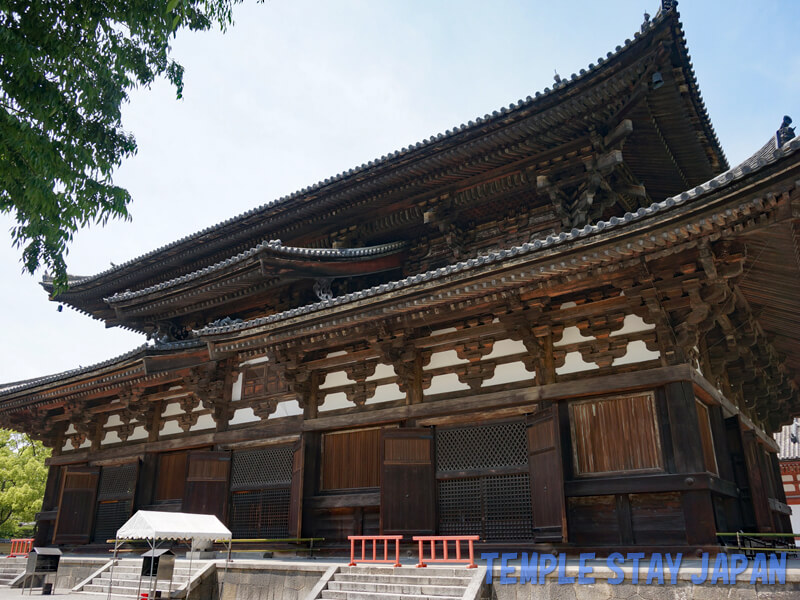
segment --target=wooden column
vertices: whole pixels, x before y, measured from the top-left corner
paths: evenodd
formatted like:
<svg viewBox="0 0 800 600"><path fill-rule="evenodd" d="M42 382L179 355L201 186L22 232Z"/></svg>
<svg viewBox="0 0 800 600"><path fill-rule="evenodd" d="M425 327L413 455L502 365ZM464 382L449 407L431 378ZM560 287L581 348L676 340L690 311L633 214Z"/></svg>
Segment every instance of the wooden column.
<svg viewBox="0 0 800 600"><path fill-rule="evenodd" d="M693 481L692 474L706 472L693 387L691 383L683 381L666 384L666 395L676 472L687 474L685 482L689 486ZM708 490L682 491L681 501L686 529L686 540L689 545L716 545L716 526L714 509L711 494Z"/></svg>

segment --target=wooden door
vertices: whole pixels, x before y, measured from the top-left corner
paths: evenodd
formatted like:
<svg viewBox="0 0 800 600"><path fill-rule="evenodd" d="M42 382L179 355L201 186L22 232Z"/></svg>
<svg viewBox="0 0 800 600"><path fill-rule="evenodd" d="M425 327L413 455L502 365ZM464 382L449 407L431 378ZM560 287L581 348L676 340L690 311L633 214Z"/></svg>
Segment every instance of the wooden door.
<svg viewBox="0 0 800 600"><path fill-rule="evenodd" d="M139 460L116 466L103 466L100 475L97 497L97 509L94 530L94 541L98 543L104 543L108 540L114 538L118 529L129 519L133 510L133 504L139 468Z"/></svg>
<svg viewBox="0 0 800 600"><path fill-rule="evenodd" d="M302 437L295 446L293 455L292 470L290 493L288 533L290 537L301 538L302 526L303 483L304 473L305 446Z"/></svg>
<svg viewBox="0 0 800 600"><path fill-rule="evenodd" d="M215 515L224 523L227 503L231 455L229 451L194 451L188 453L187 462L187 473L182 508L183 512Z"/></svg>
<svg viewBox="0 0 800 600"><path fill-rule="evenodd" d="M78 466L66 466L63 474L53 542L57 544L84 544L90 541L94 516L96 496L100 469L95 467Z"/></svg>
<svg viewBox="0 0 800 600"><path fill-rule="evenodd" d="M391 428L382 430L381 439L381 504L380 513L381 533L386 534L395 534L422 535L435 533L436 523L433 453L433 430L429 428Z"/></svg>
<svg viewBox="0 0 800 600"><path fill-rule="evenodd" d="M536 541L567 542L566 514L564 493L562 455L560 440L557 404L551 404L528 416L527 430L534 536Z"/></svg>
<svg viewBox="0 0 800 600"><path fill-rule="evenodd" d="M744 454L757 528L759 532L770 533L774 531L768 499L766 483L762 477L761 452L756 435L753 431L742 431L742 439Z"/></svg>

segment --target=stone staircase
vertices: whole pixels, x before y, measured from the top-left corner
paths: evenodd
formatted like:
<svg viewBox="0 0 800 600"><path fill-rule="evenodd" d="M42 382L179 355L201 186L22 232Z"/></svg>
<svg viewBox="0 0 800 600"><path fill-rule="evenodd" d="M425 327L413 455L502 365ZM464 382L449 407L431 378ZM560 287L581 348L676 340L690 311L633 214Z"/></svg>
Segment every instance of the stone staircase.
<svg viewBox="0 0 800 600"><path fill-rule="evenodd" d="M477 577L483 577L485 569L467 569L463 567L429 567L421 569L413 567L403 567L358 566L354 567L341 567L328 582L318 597L322 599L361 600L463 600L469 588L474 589L476 585L471 585ZM472 592L470 600L479 596Z"/></svg>
<svg viewBox="0 0 800 600"><path fill-rule="evenodd" d="M27 560L25 557L14 557L12 558L4 557L0 559L0 587L7 587L24 572Z"/></svg>
<svg viewBox="0 0 800 600"><path fill-rule="evenodd" d="M141 559L121 559L112 569L107 569L82 586L80 590L74 590L83 593L107 596L111 584L111 597L122 598L136 598L137 591L142 592L147 592L150 581L148 576L142 576L140 590L139 583L142 561ZM161 597L165 599L169 597L168 590L174 592L182 588L189 582L190 578L206 566L208 561L193 561L190 572L188 560L176 560L171 587L169 581L158 581L155 590L161 592Z"/></svg>

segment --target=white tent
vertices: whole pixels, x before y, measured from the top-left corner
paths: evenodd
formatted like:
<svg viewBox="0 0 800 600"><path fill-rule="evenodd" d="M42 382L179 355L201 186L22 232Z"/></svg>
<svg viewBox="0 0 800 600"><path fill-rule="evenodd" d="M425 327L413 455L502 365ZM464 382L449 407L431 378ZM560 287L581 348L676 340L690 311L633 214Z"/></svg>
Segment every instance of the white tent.
<svg viewBox="0 0 800 600"><path fill-rule="evenodd" d="M191 540L193 546L196 541L222 541L227 543L228 554L226 564L230 561L231 543L232 535L230 530L214 515L139 510L117 531L114 549L114 561L111 567L112 577L118 549L126 540L147 540L154 551L159 540ZM152 580L153 574L151 568L149 588L152 593L153 584ZM111 585L109 585L109 599L111 594ZM190 556L190 575L191 573L191 554Z"/></svg>
<svg viewBox="0 0 800 600"><path fill-rule="evenodd" d="M231 531L222 524L216 516L202 514L149 511L139 510L117 531L116 538L120 540L141 539L152 540L189 540L196 541L217 540L230 541L232 537Z"/></svg>

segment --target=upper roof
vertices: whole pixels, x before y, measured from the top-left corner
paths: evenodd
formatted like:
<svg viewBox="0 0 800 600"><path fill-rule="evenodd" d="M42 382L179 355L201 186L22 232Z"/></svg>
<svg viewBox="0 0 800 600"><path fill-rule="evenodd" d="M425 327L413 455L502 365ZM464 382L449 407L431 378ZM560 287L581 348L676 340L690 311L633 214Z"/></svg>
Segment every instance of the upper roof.
<svg viewBox="0 0 800 600"><path fill-rule="evenodd" d="M549 88L493 112L371 161L190 235L95 275L69 278L70 288L57 299L98 318L113 319L113 312L103 299L124 297L157 287L224 261L269 239L279 226L311 218L368 192L402 184L410 177L423 182L454 161L464 162L464 153L487 152L489 148L505 148L535 131L543 145L558 132L566 133L573 128L587 125L576 114L587 102L575 100L591 92L601 104L620 89L630 91L631 82L613 82L613 76L644 53L654 51L653 43L660 39L659 60L671 61L672 69L664 69L664 88L671 91L654 97L649 108L662 122L641 141L651 147L654 141L668 145L686 184L676 187L672 191L701 182L714 173L727 168L727 163L705 109L697 84L677 11L672 8L661 12L630 40L579 72ZM648 156L631 156L631 162L647 162ZM46 277L42 286L52 292L52 282Z"/></svg>
<svg viewBox="0 0 800 600"><path fill-rule="evenodd" d="M297 317L310 316L328 309L345 308L362 300L373 299L403 291L411 291L425 283L446 278L451 275L468 273L492 264L500 266L505 262L527 255L534 257L540 253L581 242L588 242L614 229L646 224L660 217L721 192L741 181L757 177L759 173L781 161L790 160L795 164L800 156L800 135L780 148L776 148L774 138L741 164L695 187L639 210L560 234L484 255L396 281L249 321L236 321L228 319L220 323L213 323L193 333L196 338L182 342L158 343L153 346L142 346L128 353L91 366L0 387L0 399L16 395L41 387L83 376L139 359L151 353L169 353L202 346L208 341L232 337L284 322Z"/></svg>

